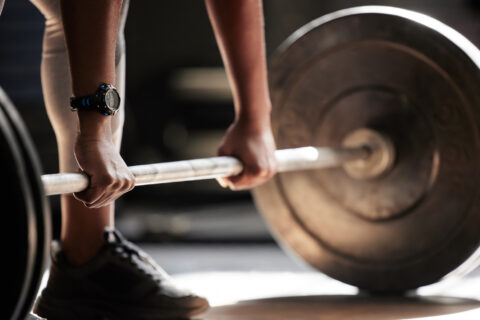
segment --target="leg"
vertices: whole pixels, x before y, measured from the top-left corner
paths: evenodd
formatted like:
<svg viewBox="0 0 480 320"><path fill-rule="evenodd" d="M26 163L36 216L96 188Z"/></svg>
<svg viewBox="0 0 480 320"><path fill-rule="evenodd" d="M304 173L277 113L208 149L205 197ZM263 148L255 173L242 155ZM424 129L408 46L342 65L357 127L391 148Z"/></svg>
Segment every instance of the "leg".
<svg viewBox="0 0 480 320"><path fill-rule="evenodd" d="M68 60L58 0L31 0L46 17L46 22L43 47L41 70L42 88L47 112L55 133L58 147L60 172L76 172L78 168L73 153L73 146L78 124L77 116L70 111L68 104L69 99L72 95L71 88L71 81L68 66ZM77 265L84 263L96 254L103 243L103 231L106 226L114 226L114 206L112 205L97 209L89 209L70 195L61 195L62 216L61 237L62 246L70 262ZM116 64L116 84L123 99L125 90L125 55L123 29L128 8L128 1L124 1L117 45ZM120 148L122 130L124 119L124 104L112 119L112 132L117 147Z"/></svg>
<svg viewBox="0 0 480 320"><path fill-rule="evenodd" d="M71 196L62 196L62 221L61 248L53 244L49 278L46 286L35 302L33 312L47 319L134 319L152 320L186 318L204 311L208 306L208 302L203 298L176 287L166 273L142 250L126 240L116 229L104 227L113 226L113 206L96 209L89 209ZM67 106L71 91L70 78L64 36L59 11L59 0L33 0L47 18L44 40L41 71L43 91L48 114L55 132L59 151L60 172L77 171L77 165L73 155L73 146L76 133L77 119ZM123 36L117 39L116 70L116 83L121 95L124 91L124 75L125 61ZM118 148L121 139L124 111L122 105L120 111L112 119L112 134ZM120 25L121 34L123 30L127 4L125 0Z"/></svg>

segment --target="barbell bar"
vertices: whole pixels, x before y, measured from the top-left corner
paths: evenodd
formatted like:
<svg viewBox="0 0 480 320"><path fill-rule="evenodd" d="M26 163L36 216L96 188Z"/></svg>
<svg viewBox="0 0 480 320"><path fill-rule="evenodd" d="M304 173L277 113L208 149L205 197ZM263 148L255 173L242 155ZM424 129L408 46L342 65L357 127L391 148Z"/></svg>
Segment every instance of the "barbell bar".
<svg viewBox="0 0 480 320"><path fill-rule="evenodd" d="M220 156L214 157L170 162L130 166L130 170L134 176L136 186L176 182L203 180L232 176L240 173L244 169L242 164L236 157ZM300 148L277 150L275 156L279 165L279 172L335 167L349 161L367 158L370 152L367 147L351 148L305 147ZM89 179L85 173L60 173L41 175L46 195L57 195L83 191L88 187Z"/></svg>
<svg viewBox="0 0 480 320"><path fill-rule="evenodd" d="M221 156L207 158L131 166L129 168L135 177L136 186L165 183L211 179L231 176L239 174L243 169L243 165L237 158L228 156ZM358 146L324 147L312 147L312 146L279 150L275 150L275 156L278 163L278 171L282 172L337 167L349 162L365 162L374 154L378 153L381 146L377 144L372 144L367 141L358 141ZM61 173L41 175L46 195L52 195L65 194L84 191L88 186L90 178L84 173ZM371 131L373 135L380 137L380 135ZM364 131L368 129L360 129Z"/></svg>
<svg viewBox="0 0 480 320"><path fill-rule="evenodd" d="M370 129L362 128L356 130L345 137L343 146L333 147L315 147L311 146L279 150L275 150L275 157L278 163L278 172L282 172L330 168L344 165L347 172L359 179L371 179L384 173L393 165L395 154L392 142L385 136ZM207 158L131 166L129 168L135 178L135 186L176 182L201 180L219 178L237 175L243 171L243 165L237 158L229 156L221 156ZM89 177L84 173L43 174L41 178L46 196L81 192L89 186Z"/></svg>

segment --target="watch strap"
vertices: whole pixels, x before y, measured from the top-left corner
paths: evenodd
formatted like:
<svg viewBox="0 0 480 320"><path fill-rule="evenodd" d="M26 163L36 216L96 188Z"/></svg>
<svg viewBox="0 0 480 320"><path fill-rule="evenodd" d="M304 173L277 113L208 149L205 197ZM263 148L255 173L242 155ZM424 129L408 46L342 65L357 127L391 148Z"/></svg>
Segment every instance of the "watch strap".
<svg viewBox="0 0 480 320"><path fill-rule="evenodd" d="M74 97L70 98L70 104L72 111L81 110L94 110L99 109L95 100L96 96L95 94L92 95L90 95L78 97Z"/></svg>

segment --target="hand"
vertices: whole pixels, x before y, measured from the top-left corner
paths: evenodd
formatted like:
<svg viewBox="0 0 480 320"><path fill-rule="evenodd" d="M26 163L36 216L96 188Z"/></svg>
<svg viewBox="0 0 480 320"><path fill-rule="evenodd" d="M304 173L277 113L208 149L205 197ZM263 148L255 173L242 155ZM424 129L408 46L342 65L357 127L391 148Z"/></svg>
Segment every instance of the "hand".
<svg viewBox="0 0 480 320"><path fill-rule="evenodd" d="M243 164L244 169L239 175L226 178L220 178L216 180L224 187L228 187L233 190L238 190L249 189L264 183L276 173L278 165L274 153L276 147L269 123L259 128L254 128L247 122L238 121L232 124L228 129L221 142L218 152L218 156L233 156L238 158Z"/></svg>
<svg viewBox="0 0 480 320"><path fill-rule="evenodd" d="M85 172L90 178L90 184L88 189L79 193L75 193L74 197L84 203L86 207L93 208L97 208L105 206L111 203L125 193L131 190L135 185L134 177L123 160L109 137L87 137L79 134L75 143L74 152L77 162L81 171Z"/></svg>

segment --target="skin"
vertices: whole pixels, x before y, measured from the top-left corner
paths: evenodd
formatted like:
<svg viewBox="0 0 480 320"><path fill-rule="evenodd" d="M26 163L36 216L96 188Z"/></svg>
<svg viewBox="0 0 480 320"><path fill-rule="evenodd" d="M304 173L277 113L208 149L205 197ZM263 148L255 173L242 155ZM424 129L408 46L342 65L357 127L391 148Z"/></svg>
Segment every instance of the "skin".
<svg viewBox="0 0 480 320"><path fill-rule="evenodd" d="M270 119L271 104L268 91L263 26L263 14L260 0L206 0L207 9L227 72L233 93L235 110L235 121L228 129L218 149L218 154L238 157L244 165L244 171L237 176L218 180L221 185L235 190L251 188L263 183L276 173L277 165L274 157L275 143L271 132ZM102 235L104 227L113 225L113 201L134 187L134 178L112 142L110 118L93 111L79 111L78 115L79 125L74 152L79 168L90 176L90 188L84 192L62 196L62 246L69 261L76 265L83 264L96 254L103 243ZM121 0L61 0L61 6L72 79L73 92L76 97L91 94L103 82L115 84L114 55L121 4Z"/></svg>
<svg viewBox="0 0 480 320"><path fill-rule="evenodd" d="M90 187L87 191L70 195L62 195L62 222L61 235L62 247L69 262L75 265L83 264L92 258L103 244L103 228L114 225L113 201L135 186L133 176L117 151L112 140L111 127L111 118L95 112L78 111L79 125L74 149L74 153L80 169L90 176ZM72 87L75 97L90 94L103 82L115 84L115 70L114 59L118 25L122 0L61 0L61 8L72 79Z"/></svg>
<svg viewBox="0 0 480 320"><path fill-rule="evenodd" d="M263 12L261 0L206 0L207 9L232 89L235 109L235 121L228 129L218 149L218 155L231 155L239 158L244 165L244 170L240 175L219 180L220 184L235 190L252 188L265 182L274 175L277 170L277 164L274 156L275 144L272 134L270 122L271 104L268 87L263 25Z"/></svg>

